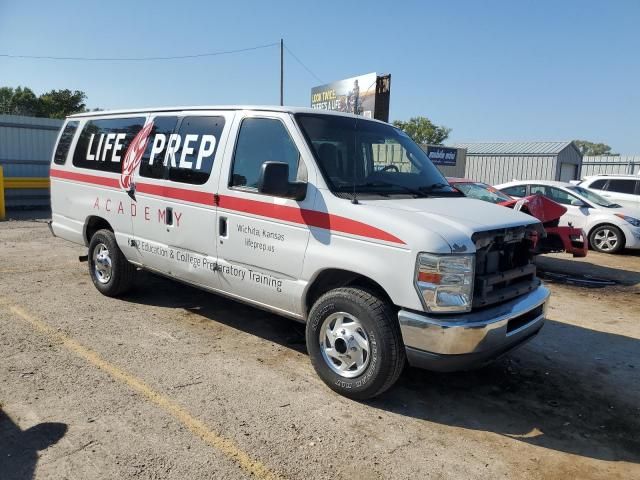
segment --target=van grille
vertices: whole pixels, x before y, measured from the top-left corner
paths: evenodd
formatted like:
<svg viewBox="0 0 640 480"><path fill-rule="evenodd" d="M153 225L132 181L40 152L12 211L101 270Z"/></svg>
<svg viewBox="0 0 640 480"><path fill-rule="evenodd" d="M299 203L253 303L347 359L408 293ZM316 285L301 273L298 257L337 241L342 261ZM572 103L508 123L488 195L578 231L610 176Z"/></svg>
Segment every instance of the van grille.
<svg viewBox="0 0 640 480"><path fill-rule="evenodd" d="M536 230L535 225L530 228L526 226L475 233L473 239L477 247L476 260L476 268L474 288L473 308L480 308L504 302L530 292L540 285L540 281L536 275L536 268L532 261L533 257L532 253L535 243Z"/></svg>

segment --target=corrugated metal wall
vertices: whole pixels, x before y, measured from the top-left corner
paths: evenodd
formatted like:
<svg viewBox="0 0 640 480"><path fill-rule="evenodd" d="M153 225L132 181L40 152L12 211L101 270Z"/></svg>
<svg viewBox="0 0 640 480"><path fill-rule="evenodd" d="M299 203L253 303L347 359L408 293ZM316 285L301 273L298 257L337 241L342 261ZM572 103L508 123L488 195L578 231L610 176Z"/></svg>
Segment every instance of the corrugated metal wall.
<svg viewBox="0 0 640 480"><path fill-rule="evenodd" d="M534 179L555 180L557 158L555 155L549 156L493 156L475 155L467 154L465 177L492 185L495 185L511 181L515 179L522 180Z"/></svg>
<svg viewBox="0 0 640 480"><path fill-rule="evenodd" d="M581 177L600 174L640 174L640 155L621 155L619 156L584 156L582 166Z"/></svg>
<svg viewBox="0 0 640 480"><path fill-rule="evenodd" d="M401 172L411 172L411 165L409 160L406 156L403 147L398 144L376 144L373 148L374 165L383 166L390 164L396 165ZM464 177L465 173L466 159L466 149L462 148L457 148L456 165L454 166L436 165L439 170L446 176L455 177ZM421 145L421 147L425 152L428 145Z"/></svg>
<svg viewBox="0 0 640 480"><path fill-rule="evenodd" d="M5 177L49 177L49 165L56 139L63 121L54 119L9 115L0 115L0 164L3 168ZM50 201L49 190L6 190L5 195L7 208L24 207L47 207Z"/></svg>

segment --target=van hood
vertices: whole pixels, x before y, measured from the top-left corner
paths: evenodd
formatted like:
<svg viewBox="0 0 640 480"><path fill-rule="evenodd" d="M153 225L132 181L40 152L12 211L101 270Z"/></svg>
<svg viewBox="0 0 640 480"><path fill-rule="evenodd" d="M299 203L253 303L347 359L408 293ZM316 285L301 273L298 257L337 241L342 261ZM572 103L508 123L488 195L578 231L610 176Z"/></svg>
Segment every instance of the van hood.
<svg viewBox="0 0 640 480"><path fill-rule="evenodd" d="M492 230L507 229L527 225L540 224L539 220L527 214L484 201L462 197L441 198L360 200L360 205L353 206L368 210L367 216L376 220L374 224L389 231L400 238L412 249L437 253L448 253L475 252L475 247L472 237L474 233Z"/></svg>

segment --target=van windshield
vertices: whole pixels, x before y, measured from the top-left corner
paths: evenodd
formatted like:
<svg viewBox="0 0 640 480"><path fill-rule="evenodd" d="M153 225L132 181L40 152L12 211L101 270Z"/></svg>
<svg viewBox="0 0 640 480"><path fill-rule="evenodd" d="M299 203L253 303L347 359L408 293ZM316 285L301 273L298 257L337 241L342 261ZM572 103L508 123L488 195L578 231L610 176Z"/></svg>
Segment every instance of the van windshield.
<svg viewBox="0 0 640 480"><path fill-rule="evenodd" d="M294 115L315 156L329 187L334 193L348 195L353 193L385 197L393 195L408 195L416 197L439 196L461 196L462 194L450 186L444 177L433 164L425 152L402 131L390 125L364 119L335 115L303 113Z"/></svg>

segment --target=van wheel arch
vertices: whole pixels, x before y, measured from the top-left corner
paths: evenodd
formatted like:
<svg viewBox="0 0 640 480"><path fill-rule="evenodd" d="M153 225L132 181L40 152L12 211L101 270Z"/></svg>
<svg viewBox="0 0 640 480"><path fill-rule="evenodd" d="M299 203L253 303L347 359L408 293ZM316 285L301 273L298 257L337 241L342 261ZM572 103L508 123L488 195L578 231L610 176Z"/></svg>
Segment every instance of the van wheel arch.
<svg viewBox="0 0 640 480"><path fill-rule="evenodd" d="M323 295L331 290L344 287L359 287L364 288L378 295L380 299L386 301L392 308L396 308L392 300L382 286L367 276L354 272L346 270L333 268L324 270L318 273L307 289L305 296L305 314L308 315L315 302Z"/></svg>
<svg viewBox="0 0 640 480"><path fill-rule="evenodd" d="M89 246L91 239L96 232L100 230L105 229L114 232L114 230L108 221L103 218L99 216L92 215L87 218L84 225L84 230L83 235L86 246Z"/></svg>

